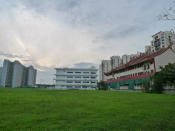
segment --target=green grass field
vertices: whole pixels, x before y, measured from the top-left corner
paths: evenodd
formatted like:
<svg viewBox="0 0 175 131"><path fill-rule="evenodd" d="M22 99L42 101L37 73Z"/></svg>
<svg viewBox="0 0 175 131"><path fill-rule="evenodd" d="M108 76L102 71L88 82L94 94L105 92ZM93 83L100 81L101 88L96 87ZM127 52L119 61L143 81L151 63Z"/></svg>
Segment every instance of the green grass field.
<svg viewBox="0 0 175 131"><path fill-rule="evenodd" d="M0 130L10 130L8 131L19 130L42 130L46 131L49 130L51 131L60 129L65 130L81 131L90 130L134 130L167 130L175 130L175 95L160 95L156 94L134 93L128 92L106 91L91 91L69 90L64 91L58 90L26 89L28 88L9 89L11 88L0 88Z"/></svg>

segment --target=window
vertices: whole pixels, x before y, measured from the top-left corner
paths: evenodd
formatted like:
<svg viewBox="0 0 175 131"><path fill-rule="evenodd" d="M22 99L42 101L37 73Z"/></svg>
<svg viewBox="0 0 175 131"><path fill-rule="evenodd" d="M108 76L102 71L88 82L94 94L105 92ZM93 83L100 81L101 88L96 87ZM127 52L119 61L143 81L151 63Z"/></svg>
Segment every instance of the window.
<svg viewBox="0 0 175 131"><path fill-rule="evenodd" d="M89 76L85 76L82 78L89 78Z"/></svg>
<svg viewBox="0 0 175 131"><path fill-rule="evenodd" d="M91 72L91 74L96 74L96 72Z"/></svg>
<svg viewBox="0 0 175 131"><path fill-rule="evenodd" d="M75 81L75 83L81 83L81 81Z"/></svg>
<svg viewBox="0 0 175 131"><path fill-rule="evenodd" d="M73 78L73 76L67 76L67 78Z"/></svg>
<svg viewBox="0 0 175 131"><path fill-rule="evenodd" d="M74 72L77 74L81 74L81 72Z"/></svg>
<svg viewBox="0 0 175 131"><path fill-rule="evenodd" d="M91 83L95 83L97 82L91 81Z"/></svg>
<svg viewBox="0 0 175 131"><path fill-rule="evenodd" d="M74 72L66 72L70 74Z"/></svg>
<svg viewBox="0 0 175 131"><path fill-rule="evenodd" d="M75 76L75 78L81 78L81 76Z"/></svg>
<svg viewBox="0 0 175 131"><path fill-rule="evenodd" d="M89 81L83 81L83 83L89 83Z"/></svg>
<svg viewBox="0 0 175 131"><path fill-rule="evenodd" d="M72 86L67 86L67 88L72 88Z"/></svg>
<svg viewBox="0 0 175 131"><path fill-rule="evenodd" d="M75 86L75 88L81 88L81 86Z"/></svg>
<svg viewBox="0 0 175 131"><path fill-rule="evenodd" d="M147 69L151 68L150 67L149 63L147 66Z"/></svg>
<svg viewBox="0 0 175 131"><path fill-rule="evenodd" d="M91 77L91 79L95 79L97 77Z"/></svg>
<svg viewBox="0 0 175 131"><path fill-rule="evenodd" d="M82 88L87 88L87 86L83 86Z"/></svg>
<svg viewBox="0 0 175 131"><path fill-rule="evenodd" d="M82 72L85 74L89 74L89 72Z"/></svg>
<svg viewBox="0 0 175 131"><path fill-rule="evenodd" d="M67 83L73 83L73 81L67 81Z"/></svg>

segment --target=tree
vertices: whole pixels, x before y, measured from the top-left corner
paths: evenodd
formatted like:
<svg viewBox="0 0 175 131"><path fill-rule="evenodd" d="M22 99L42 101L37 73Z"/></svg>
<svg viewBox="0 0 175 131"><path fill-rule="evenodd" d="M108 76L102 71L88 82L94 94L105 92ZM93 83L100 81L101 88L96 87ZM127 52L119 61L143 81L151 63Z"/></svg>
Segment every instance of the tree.
<svg viewBox="0 0 175 131"><path fill-rule="evenodd" d="M162 15L160 15L157 17L161 20L173 20L174 22L175 18L175 9L173 7L175 6L175 2L174 0L172 5L174 6L167 8L169 9L165 9Z"/></svg>
<svg viewBox="0 0 175 131"><path fill-rule="evenodd" d="M155 93L162 93L163 89L163 87L170 83L171 84L175 85L175 62L174 64L170 64L169 62L169 64L164 67L165 68L161 67L161 71L156 73L153 77L153 82L152 91Z"/></svg>
<svg viewBox="0 0 175 131"><path fill-rule="evenodd" d="M142 87L141 85L143 92L148 93L152 92L151 91L151 82L148 80L143 80L142 83Z"/></svg>
<svg viewBox="0 0 175 131"><path fill-rule="evenodd" d="M97 86L98 90L108 90L109 88L108 89L108 84L103 81L101 81L97 83Z"/></svg>

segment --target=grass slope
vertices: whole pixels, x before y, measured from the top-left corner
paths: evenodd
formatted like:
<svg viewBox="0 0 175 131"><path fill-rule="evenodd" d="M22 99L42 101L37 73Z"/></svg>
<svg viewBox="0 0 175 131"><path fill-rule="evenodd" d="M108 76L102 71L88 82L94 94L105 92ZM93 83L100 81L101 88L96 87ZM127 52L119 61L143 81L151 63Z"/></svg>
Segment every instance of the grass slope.
<svg viewBox="0 0 175 131"><path fill-rule="evenodd" d="M139 93L107 91L90 91L68 90L64 91L56 90L28 89L10 89L0 88L0 130L10 130L8 131L17 130L49 130L51 131L60 129L65 130L76 130L74 131L83 130L81 131L90 130L150 130L175 130L175 96L171 95L165 95L151 94Z"/></svg>

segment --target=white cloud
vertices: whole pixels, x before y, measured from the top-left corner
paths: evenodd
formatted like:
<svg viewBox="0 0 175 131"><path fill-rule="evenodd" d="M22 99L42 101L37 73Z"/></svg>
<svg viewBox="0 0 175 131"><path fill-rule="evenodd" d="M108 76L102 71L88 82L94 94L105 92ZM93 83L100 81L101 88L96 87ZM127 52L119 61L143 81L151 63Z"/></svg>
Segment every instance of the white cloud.
<svg viewBox="0 0 175 131"><path fill-rule="evenodd" d="M98 64L101 59L109 59L110 56L136 52L138 50L143 50L144 46L150 42L152 34L162 29L167 31L172 25L172 23L165 24L156 20L156 15L163 9L167 2L157 0L153 2L152 0L145 1L135 0L132 3L128 0L112 0L108 1L104 0L96 1L98 0L89 0L85 1L81 0L36 0L14 0L12 1L0 0L0 17L1 15L0 24L0 51L7 56L0 55L0 59L7 58L20 60L27 65L31 64L36 66L41 71L53 72L54 67L70 66L79 63L85 62ZM40 73L38 80L42 77L47 78L46 73ZM17 57L8 57L7 54L10 54ZM153 4L157 2L161 4ZM17 56L23 56L22 58Z"/></svg>

